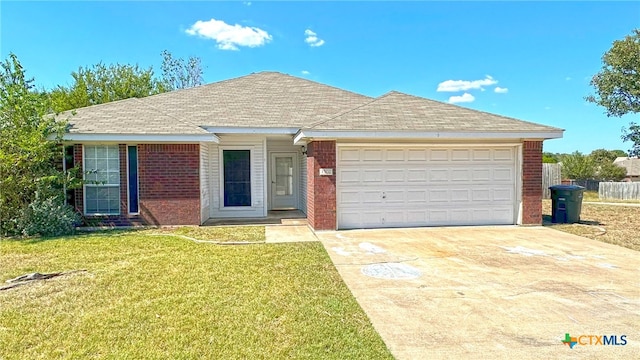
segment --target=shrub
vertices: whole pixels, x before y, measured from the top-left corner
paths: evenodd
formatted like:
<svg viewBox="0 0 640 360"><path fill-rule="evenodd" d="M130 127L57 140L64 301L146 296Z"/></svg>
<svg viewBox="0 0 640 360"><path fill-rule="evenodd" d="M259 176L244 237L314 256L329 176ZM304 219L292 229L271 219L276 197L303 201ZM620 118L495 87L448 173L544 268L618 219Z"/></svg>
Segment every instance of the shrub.
<svg viewBox="0 0 640 360"><path fill-rule="evenodd" d="M20 221L19 228L24 236L40 235L45 237L66 235L71 234L75 231L75 226L81 223L81 219L78 213L70 206L61 201L59 197L47 197L43 199L36 195L36 199L23 211Z"/></svg>

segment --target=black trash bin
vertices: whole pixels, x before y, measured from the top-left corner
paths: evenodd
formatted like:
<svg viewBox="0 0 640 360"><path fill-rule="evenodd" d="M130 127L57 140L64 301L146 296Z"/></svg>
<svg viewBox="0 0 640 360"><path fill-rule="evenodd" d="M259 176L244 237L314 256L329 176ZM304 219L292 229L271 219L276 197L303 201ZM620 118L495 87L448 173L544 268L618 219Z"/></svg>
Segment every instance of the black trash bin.
<svg viewBox="0 0 640 360"><path fill-rule="evenodd" d="M552 223L575 223L580 221L581 206L583 197L584 187L573 185L555 185L550 187L552 203Z"/></svg>

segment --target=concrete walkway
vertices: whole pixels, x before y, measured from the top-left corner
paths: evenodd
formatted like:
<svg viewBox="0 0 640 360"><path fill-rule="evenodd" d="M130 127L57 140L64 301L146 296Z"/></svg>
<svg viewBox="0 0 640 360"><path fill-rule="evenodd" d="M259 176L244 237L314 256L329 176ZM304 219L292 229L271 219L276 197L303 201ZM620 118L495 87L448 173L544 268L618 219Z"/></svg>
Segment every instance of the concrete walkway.
<svg viewBox="0 0 640 360"><path fill-rule="evenodd" d="M265 226L266 243L278 243L301 242L318 241L318 239L307 225L306 226L306 220L304 225L295 224L289 225L269 225Z"/></svg>
<svg viewBox="0 0 640 360"><path fill-rule="evenodd" d="M466 227L364 230L321 232L317 234L345 282L394 356L398 359L558 359L563 358L600 359L639 359L640 348L640 257L637 251L541 227ZM614 336L618 345L595 346L596 337ZM581 342L572 348L562 342L566 333ZM593 343L589 346L589 335L593 336Z"/></svg>

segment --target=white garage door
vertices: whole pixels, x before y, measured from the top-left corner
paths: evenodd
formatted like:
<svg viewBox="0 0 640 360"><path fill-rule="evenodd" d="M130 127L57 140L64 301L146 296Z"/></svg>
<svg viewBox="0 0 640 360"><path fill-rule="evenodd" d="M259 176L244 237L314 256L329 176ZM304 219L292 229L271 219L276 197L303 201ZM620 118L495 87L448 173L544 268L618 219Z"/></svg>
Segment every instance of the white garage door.
<svg viewBox="0 0 640 360"><path fill-rule="evenodd" d="M515 224L516 194L516 147L479 147L475 148L435 147L380 147L368 146L362 147L339 145L337 169L337 197L338 227L342 229L415 226Z"/></svg>

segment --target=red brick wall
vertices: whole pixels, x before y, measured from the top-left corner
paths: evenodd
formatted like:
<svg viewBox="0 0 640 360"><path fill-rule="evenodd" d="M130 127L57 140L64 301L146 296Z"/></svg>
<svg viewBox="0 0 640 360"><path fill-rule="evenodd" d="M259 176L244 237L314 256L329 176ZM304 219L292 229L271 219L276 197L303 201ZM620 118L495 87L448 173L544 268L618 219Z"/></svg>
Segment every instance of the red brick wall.
<svg viewBox="0 0 640 360"><path fill-rule="evenodd" d="M523 145L523 158L522 197L523 208L522 219L522 224L527 225L538 225L542 223L542 167L542 141L525 141Z"/></svg>
<svg viewBox="0 0 640 360"><path fill-rule="evenodd" d="M316 230L336 230L336 141L313 141L307 145L307 215L308 221L311 227ZM319 168L328 168L333 169L333 175L329 176L319 176Z"/></svg>
<svg viewBox="0 0 640 360"><path fill-rule="evenodd" d="M199 144L144 144L138 146L139 185L140 213L146 223L159 225L200 225Z"/></svg>

